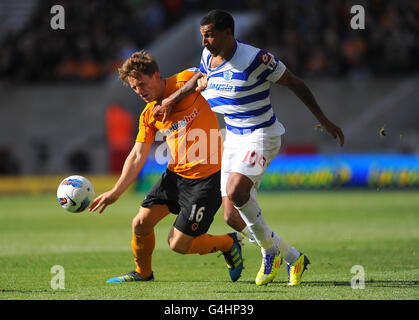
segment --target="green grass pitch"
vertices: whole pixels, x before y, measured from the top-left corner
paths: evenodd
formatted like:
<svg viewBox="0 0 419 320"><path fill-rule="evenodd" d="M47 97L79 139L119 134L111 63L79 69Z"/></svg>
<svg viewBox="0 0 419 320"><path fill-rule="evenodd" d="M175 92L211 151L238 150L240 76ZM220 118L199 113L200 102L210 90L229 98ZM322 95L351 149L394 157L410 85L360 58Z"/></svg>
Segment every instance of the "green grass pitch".
<svg viewBox="0 0 419 320"><path fill-rule="evenodd" d="M132 193L122 196L116 204L108 207L102 215L85 212L80 214L69 213L60 208L54 194L35 196L0 196L0 299L64 299L68 300L81 299L213 300L287 300L395 299L400 300L419 298L419 257L416 251L419 247L419 195L417 191L337 191L260 193L259 200L268 224L290 244L308 255L312 263L304 275L302 285L298 287L286 287L287 276L286 267L282 266L274 282L266 286L256 286L253 281L261 263L260 250L246 240L243 250L245 268L239 281L233 284L230 280L223 257L216 254L199 255L181 255L170 250L167 244L167 235L176 216L172 215L165 218L156 228L156 247L153 257L154 282L142 283L107 284L106 279L132 270L134 266L130 244L131 238L131 222L144 195ZM350 271L354 265L362 266L365 273L365 289L355 289L351 288L351 279L356 275ZM54 275L50 270L55 264L64 267L64 289L51 289L51 280ZM232 231L224 222L220 209L209 232L216 235Z"/></svg>

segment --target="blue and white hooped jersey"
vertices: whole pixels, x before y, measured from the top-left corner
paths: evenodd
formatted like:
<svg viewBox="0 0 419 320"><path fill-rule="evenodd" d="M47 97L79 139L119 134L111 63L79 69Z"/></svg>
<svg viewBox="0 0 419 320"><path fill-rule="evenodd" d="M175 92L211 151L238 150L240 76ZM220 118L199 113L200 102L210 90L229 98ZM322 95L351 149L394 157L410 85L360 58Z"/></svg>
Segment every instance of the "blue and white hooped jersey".
<svg viewBox="0 0 419 320"><path fill-rule="evenodd" d="M254 47L236 40L236 46L231 58L215 68L210 68L211 56L210 52L204 47L200 65L200 71L206 74L208 82L206 89L201 92L213 111L224 114L224 117L227 129L239 134L253 131L256 129L270 126L277 121L270 102L270 83L275 82L282 76L286 69L285 65L269 52ZM281 123L281 134L286 132Z"/></svg>

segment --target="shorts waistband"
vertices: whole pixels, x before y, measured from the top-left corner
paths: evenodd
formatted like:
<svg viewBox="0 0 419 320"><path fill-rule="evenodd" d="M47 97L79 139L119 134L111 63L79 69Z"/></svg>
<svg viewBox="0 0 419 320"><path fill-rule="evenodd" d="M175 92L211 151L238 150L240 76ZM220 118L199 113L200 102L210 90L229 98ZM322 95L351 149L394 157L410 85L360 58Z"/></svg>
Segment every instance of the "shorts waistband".
<svg viewBox="0 0 419 320"><path fill-rule="evenodd" d="M265 128L270 126L275 123L277 119L276 118L275 114L273 114L273 116L267 121L255 126L245 127L238 127L230 125L226 123L226 129L232 132L232 133L241 135L250 133L256 130L256 129Z"/></svg>

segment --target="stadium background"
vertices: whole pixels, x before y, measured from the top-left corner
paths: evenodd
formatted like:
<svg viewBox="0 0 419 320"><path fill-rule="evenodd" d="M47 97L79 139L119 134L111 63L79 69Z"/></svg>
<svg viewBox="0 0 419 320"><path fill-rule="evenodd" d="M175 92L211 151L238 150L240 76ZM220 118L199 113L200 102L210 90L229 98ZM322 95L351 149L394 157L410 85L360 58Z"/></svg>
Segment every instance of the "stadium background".
<svg viewBox="0 0 419 320"><path fill-rule="evenodd" d="M270 51L282 60L296 74L305 80L328 117L343 128L345 136L344 148L318 127L315 118L288 89L272 86L272 104L278 117L287 129L280 153L270 167L261 188L267 190L355 187L384 188L410 188L419 186L419 164L418 51L419 1L351 1L347 0L321 1L214 1L176 0L70 1L2 0L0 7L0 192L39 192L55 190L58 182L67 175L77 173L89 176L99 192L111 187L135 138L138 118L145 104L118 80L117 67L134 51L145 48L156 56L164 77L199 63L201 46L198 23L204 12L212 8L226 9L233 13L236 20L236 38ZM146 191L165 166L155 162L153 151L135 188ZM365 7L365 30L352 30L350 26L350 7L356 3ZM65 8L65 30L52 30L50 8L57 3Z"/></svg>
<svg viewBox="0 0 419 320"><path fill-rule="evenodd" d="M238 299L267 300L418 299L419 263L416 253L419 243L419 199L417 195L419 183L418 68L419 1L279 0L208 1L186 0L128 0L110 1L88 0L0 0L0 299L77 299L136 300L132 310L159 308L148 300L158 299L201 300ZM271 51L308 84L325 112L345 132L345 146L341 149L337 142L319 128L314 117L288 89L272 85L272 104L278 117L286 127L282 148L264 178L258 199L268 225L295 247L309 255L311 264L301 286L288 289L286 268L281 268L275 281L268 286L255 286L254 279L260 265L260 249L246 241L244 248L245 269L239 281L231 283L223 260L215 256L180 255L170 250L166 238L176 216L170 215L156 225L156 248L153 254L153 270L157 281L111 286L104 281L132 269L131 221L145 192L165 167L151 155L136 186L101 215L87 212L72 214L61 209L55 193L59 181L71 174L83 174L92 181L98 194L114 185L126 153L130 149L137 131L137 120L145 104L117 78L117 67L135 50L146 48L158 58L163 77L198 64L202 50L198 26L201 16L212 7L226 9L233 13L237 27L236 38ZM365 30L352 30L350 9L355 3L366 8ZM65 7L65 30L53 30L50 25L52 5ZM211 226L211 235L231 232L220 210ZM52 266L65 267L65 289L54 289ZM355 290L352 286L354 265L364 269L365 290ZM393 304L387 302L369 310L386 312ZM274 301L274 307L282 313L296 311ZM297 310L311 316L314 310L311 305ZM111 308L102 308L108 314Z"/></svg>

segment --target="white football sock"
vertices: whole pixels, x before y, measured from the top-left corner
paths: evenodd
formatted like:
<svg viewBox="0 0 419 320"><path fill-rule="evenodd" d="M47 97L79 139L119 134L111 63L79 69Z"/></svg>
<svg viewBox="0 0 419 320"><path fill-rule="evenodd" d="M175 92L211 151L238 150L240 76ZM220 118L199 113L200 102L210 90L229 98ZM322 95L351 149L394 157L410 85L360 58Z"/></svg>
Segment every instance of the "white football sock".
<svg viewBox="0 0 419 320"><path fill-rule="evenodd" d="M273 233L273 241L275 245L279 248L281 255L285 262L291 264L295 262L299 257L300 256L300 252L293 247L292 247L279 236L277 234Z"/></svg>
<svg viewBox="0 0 419 320"><path fill-rule="evenodd" d="M240 213L247 226L250 231L252 236L263 250L263 255L276 253L278 249L274 244L272 236L271 237L272 231L267 225L260 208L257 202L252 195L251 195L248 201L243 206L239 207L234 206Z"/></svg>
<svg viewBox="0 0 419 320"><path fill-rule="evenodd" d="M241 233L246 237L250 239L248 240L252 239L254 240L249 228L248 229L247 225L239 232Z"/></svg>

